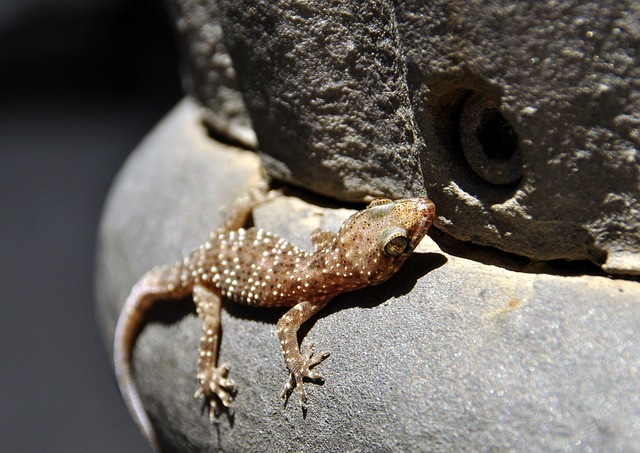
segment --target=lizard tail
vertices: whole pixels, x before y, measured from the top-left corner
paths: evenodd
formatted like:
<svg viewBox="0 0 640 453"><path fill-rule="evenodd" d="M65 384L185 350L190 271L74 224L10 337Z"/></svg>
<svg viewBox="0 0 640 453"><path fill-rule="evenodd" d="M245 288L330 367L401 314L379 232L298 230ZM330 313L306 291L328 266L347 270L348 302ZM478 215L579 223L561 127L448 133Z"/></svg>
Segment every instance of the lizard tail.
<svg viewBox="0 0 640 453"><path fill-rule="evenodd" d="M133 347L140 332L142 324L147 313L156 301L164 299L175 299L187 296L190 292L179 284L180 268L166 266L154 269L144 276L139 282L135 284L120 313L115 331L114 348L114 365L117 382L124 401L135 423L151 445L158 452L162 450L160 442L149 417L145 410L133 375L132 364Z"/></svg>
<svg viewBox="0 0 640 453"><path fill-rule="evenodd" d="M132 365L132 351L146 310L152 305L153 301L149 295L141 292L138 283L133 289L126 302L120 314L115 331L114 354L114 365L117 382L124 401L135 423L156 452L162 451L159 441L148 415L144 408L133 376Z"/></svg>

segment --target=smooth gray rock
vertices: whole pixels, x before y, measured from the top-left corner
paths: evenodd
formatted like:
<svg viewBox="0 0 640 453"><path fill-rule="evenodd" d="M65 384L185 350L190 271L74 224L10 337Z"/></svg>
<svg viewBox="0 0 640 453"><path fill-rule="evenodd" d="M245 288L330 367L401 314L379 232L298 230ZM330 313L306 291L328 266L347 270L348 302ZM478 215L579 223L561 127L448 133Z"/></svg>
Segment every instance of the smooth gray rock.
<svg viewBox="0 0 640 453"><path fill-rule="evenodd" d="M235 88L241 92L258 140L263 163L269 175L342 200L360 200L369 195L405 196L428 193L439 208L438 227L457 238L491 246L538 260L591 260L609 273L640 274L640 88L639 35L640 5L630 0L484 3L443 0L436 2L410 1L323 2L224 0L173 0L176 20L183 42L188 43L186 80L203 104L210 107L209 116L227 117L225 97L232 92L231 110L242 110Z"/></svg>
<svg viewBox="0 0 640 453"><path fill-rule="evenodd" d="M260 183L259 161L255 153L226 146L210 139L202 122L201 110L191 99L185 98L145 139L129 158L117 177L105 206L104 219L100 226L98 250L97 275L98 312L109 346L112 346L117 315L132 286L148 269L163 263L171 262L207 240L209 231L220 222L222 209ZM125 283L122 288L113 282ZM136 249L143 253L131 254Z"/></svg>
<svg viewBox="0 0 640 453"><path fill-rule="evenodd" d="M193 398L200 326L190 300L162 303L153 311L136 345L134 364L143 399L166 445L179 451L459 451L472 450L557 451L640 451L640 283L597 276L563 276L550 274L548 267L530 268L490 250L493 266L443 252L428 237L399 273L384 285L340 296L303 330L304 344L315 343L318 350L330 350L331 356L318 367L327 381L323 386L306 385L311 405L305 419L293 397L285 409L278 397L288 376L274 326L283 310L251 308L226 302L222 315L223 333L221 360L231 365L231 375L239 386L234 417L223 416L217 426L210 423L198 400ZM173 261L204 240L221 219L218 210L260 179L256 155L213 142L205 133L196 105L186 99L151 133L130 158L113 186L101 225L97 276L98 308L107 343L111 346L117 314L134 282L152 266ZM255 210L255 223L290 239L309 248L308 235L316 227L335 228L349 212L318 206L317 200L302 201L287 195Z"/></svg>

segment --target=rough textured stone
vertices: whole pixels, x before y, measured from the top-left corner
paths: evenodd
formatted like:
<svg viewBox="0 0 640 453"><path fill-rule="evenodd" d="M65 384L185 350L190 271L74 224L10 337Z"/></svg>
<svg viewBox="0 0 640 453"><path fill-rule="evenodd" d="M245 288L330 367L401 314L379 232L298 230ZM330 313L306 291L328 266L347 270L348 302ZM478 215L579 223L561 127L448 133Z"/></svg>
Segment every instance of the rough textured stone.
<svg viewBox="0 0 640 453"><path fill-rule="evenodd" d="M227 89L216 91L212 79L224 79L230 72L243 95L257 135L265 167L271 175L324 194L347 200L382 194L396 197L427 192L439 208L439 227L453 236L537 259L591 260L612 273L640 274L640 118L639 5L634 1L497 2L468 2L445 0L434 2L254 2L246 0L174 0L181 8L177 18L184 41L190 42L188 81L203 103L214 108L210 115L226 115L219 102ZM224 42L224 66L213 64Z"/></svg>
<svg viewBox="0 0 640 453"><path fill-rule="evenodd" d="M411 94L419 127L428 147L422 159L426 187L439 208L439 227L458 238L482 243L538 259L589 259L611 272L640 273L640 137L639 32L640 7L634 2L524 2L484 5L444 1L437 5L404 1L398 23L407 58ZM501 184L499 176L504 170L514 181L504 178Z"/></svg>
<svg viewBox="0 0 640 453"><path fill-rule="evenodd" d="M199 99L204 106L203 117L213 135L220 137L226 142L234 142L251 149L257 148L257 139L241 93L237 90L235 69L222 39L223 33L219 20L220 15L217 2L208 0L169 0L167 4L173 16L183 57L182 79L186 92Z"/></svg>
<svg viewBox="0 0 640 453"><path fill-rule="evenodd" d="M414 193L425 192L421 181L413 178L420 173L416 129L413 124L405 73L392 6L387 2L276 2L220 1L225 42L236 68L239 89L243 92L252 117L266 168L275 176L313 189L318 192L352 200L393 192Z"/></svg>
<svg viewBox="0 0 640 453"><path fill-rule="evenodd" d="M212 425L193 394L200 327L190 300L163 303L153 312L136 345L134 364L142 397L167 445L181 451L210 451L215 447L230 451L456 451L474 450L557 451L635 451L640 449L640 343L640 283L597 276L554 276L547 266L533 269L488 250L495 266L444 253L428 238L403 269L388 283L339 297L304 329L303 339L333 353L320 367L327 383L307 386L311 406L305 419L294 400L284 409L278 396L288 376L274 326L282 310L250 308L226 302L223 312L222 361L228 362L239 389L233 418L223 417L218 425ZM205 239L220 219L217 210L258 180L257 158L250 153L217 144L206 136L195 106L186 100L151 134L129 160L112 189L101 226L97 281L100 318L110 347L117 314L135 280L154 265L172 261ZM254 221L308 248L308 235L315 227L335 228L349 211L323 208L287 196L255 210Z"/></svg>

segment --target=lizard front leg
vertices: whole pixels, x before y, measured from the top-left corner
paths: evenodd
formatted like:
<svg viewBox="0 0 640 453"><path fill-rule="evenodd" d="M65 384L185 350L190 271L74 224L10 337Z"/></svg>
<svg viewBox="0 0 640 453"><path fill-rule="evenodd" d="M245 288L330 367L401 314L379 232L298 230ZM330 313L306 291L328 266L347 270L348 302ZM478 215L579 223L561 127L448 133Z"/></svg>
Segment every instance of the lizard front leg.
<svg viewBox="0 0 640 453"><path fill-rule="evenodd" d="M313 345L309 346L303 357L301 353L297 337L297 333L301 325L325 306L330 300L321 301L306 301L298 303L280 318L277 325L278 332L286 363L290 372L290 377L281 395L286 401L296 386L298 389L300 405L305 409L307 401L303 382L304 378L321 382L324 378L316 371L310 370L329 356L329 352L323 352L316 355L313 352Z"/></svg>
<svg viewBox="0 0 640 453"><path fill-rule="evenodd" d="M202 322L202 330L203 334L200 341L198 360L198 369L197 376L199 387L194 396L198 398L203 395L209 404L209 415L212 420L219 414L222 408L218 405L218 401L225 407L230 407L236 387L232 380L228 378L229 366L225 364L217 366L218 352L220 343L221 327L220 319L221 303L221 295L201 285L195 285L193 289L193 298L197 308L197 313Z"/></svg>

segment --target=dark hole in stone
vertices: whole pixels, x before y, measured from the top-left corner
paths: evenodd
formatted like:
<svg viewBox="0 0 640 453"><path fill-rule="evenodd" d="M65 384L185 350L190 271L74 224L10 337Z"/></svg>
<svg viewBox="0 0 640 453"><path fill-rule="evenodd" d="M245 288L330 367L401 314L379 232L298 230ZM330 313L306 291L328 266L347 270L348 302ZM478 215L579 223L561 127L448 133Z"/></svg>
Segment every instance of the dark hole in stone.
<svg viewBox="0 0 640 453"><path fill-rule="evenodd" d="M483 110L479 124L476 133L476 137L488 159L493 160L507 160L515 154L518 146L518 136L511 126L497 109L488 107Z"/></svg>
<svg viewBox="0 0 640 453"><path fill-rule="evenodd" d="M496 101L487 95L478 91L470 90L465 98L460 115L459 135L462 152L467 162L473 171L484 180L495 185L515 185L522 179L522 159L519 146L519 137L511 125L502 114Z"/></svg>

